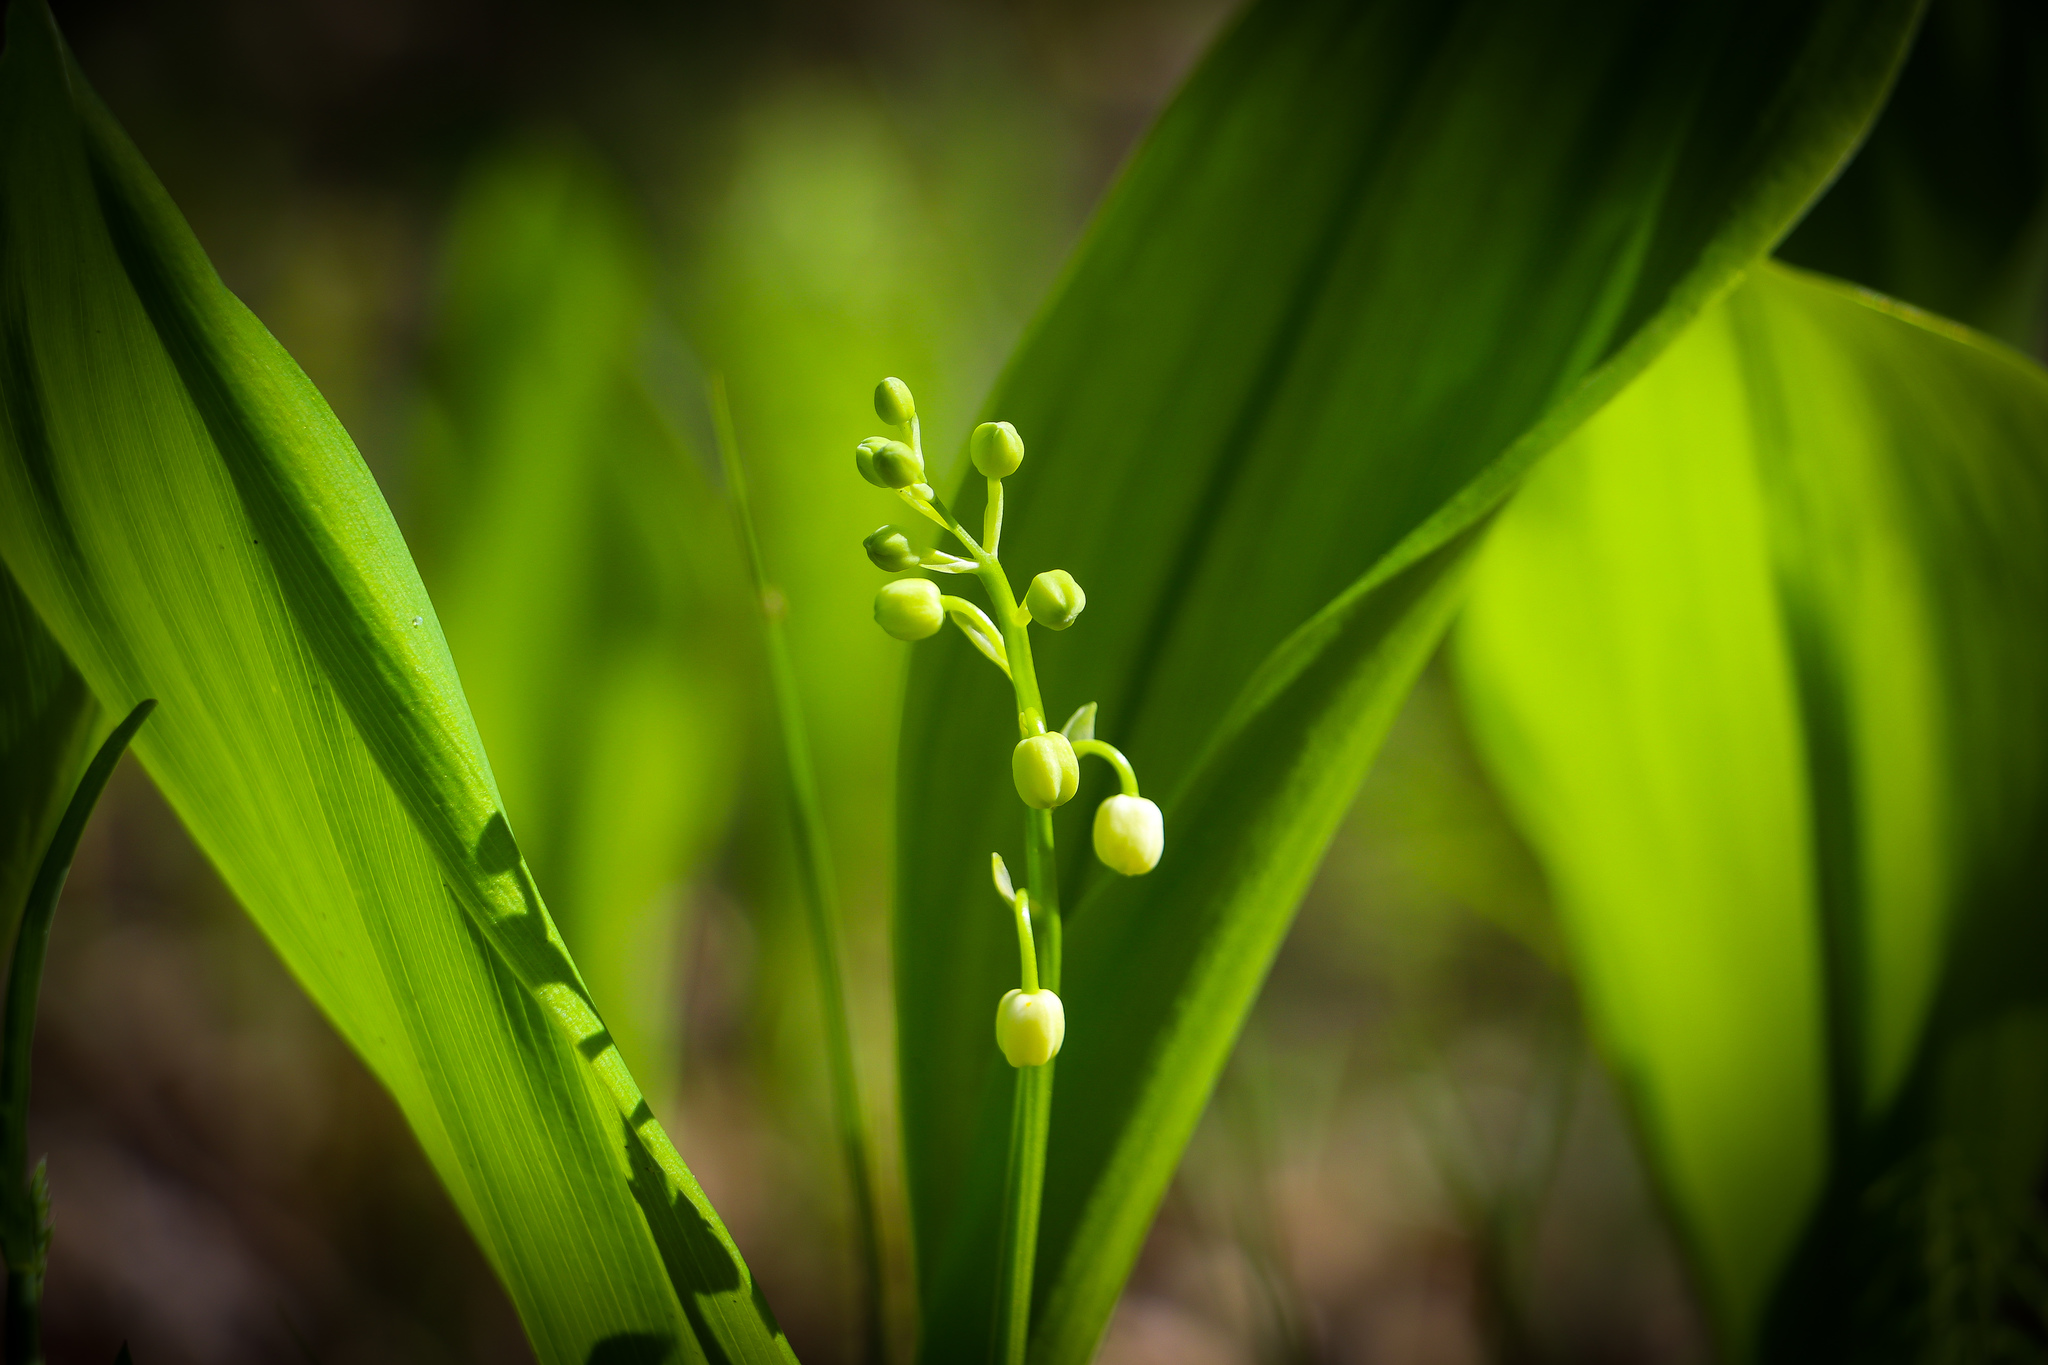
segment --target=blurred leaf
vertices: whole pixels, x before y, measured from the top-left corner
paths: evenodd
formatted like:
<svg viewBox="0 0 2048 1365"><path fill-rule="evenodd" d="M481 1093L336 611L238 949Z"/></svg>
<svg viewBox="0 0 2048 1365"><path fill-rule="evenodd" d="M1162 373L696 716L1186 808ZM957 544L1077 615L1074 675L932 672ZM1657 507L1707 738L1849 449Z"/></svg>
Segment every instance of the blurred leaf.
<svg viewBox="0 0 2048 1365"><path fill-rule="evenodd" d="M1259 4L1230 31L1151 134L995 395L988 414L1014 421L1031 450L1012 488L1006 548L1020 578L1056 565L1072 570L1091 596L1080 626L1044 642L1039 671L1051 715L1098 700L1100 734L1127 752L1167 813L1167 856L1153 875L1123 883L1093 867L1084 824L1107 784L1098 772L1059 822L1069 928L1064 985L1069 1028L1056 1087L1033 1343L1039 1360L1082 1360L1094 1349L1175 1164L1307 880L1386 726L1452 610L1475 527L1536 457L1611 396L1784 229L1838 166L1877 106L1914 18L1913 5L1272 3ZM1004 922L984 883L989 849L1017 857L1022 829L1005 762L1013 719L1001 679L950 637L915 653L901 763L897 979L904 1113L930 1359L954 1358L985 1343L1009 1079L987 1038L987 1014L1005 985ZM977 525L979 489L968 487L960 514Z"/></svg>
<svg viewBox="0 0 2048 1365"><path fill-rule="evenodd" d="M1861 151L1777 253L1787 262L1839 276L1990 332L2027 350L2041 347L2048 303L2048 9L2035 0L1934 0L1896 88Z"/></svg>
<svg viewBox="0 0 2048 1365"><path fill-rule="evenodd" d="M635 1089L562 946L515 845L432 610L385 505L353 446L300 370L221 284L174 207L69 59L43 4L23 0L11 9L0 102L0 554L60 646L109 706L153 694L163 705L136 749L160 789L303 985L390 1089L512 1296L543 1361L580 1362L668 1352L738 1361L789 1357L735 1249Z"/></svg>
<svg viewBox="0 0 2048 1365"><path fill-rule="evenodd" d="M879 916L889 857L889 812L875 778L892 764L889 709L895 701L902 655L871 624L872 587L859 539L898 509L844 494L853 445L874 428L866 395L883 372L903 374L940 427L964 440L969 402L984 392L1034 300L1015 296L1020 275L1033 291L1058 262L1059 181L1046 161L1056 131L1030 119L1040 101L1005 72L978 72L966 87L940 95L888 87L909 108L893 110L872 88L820 83L775 89L737 117L731 182L707 210L686 326L710 366L726 376L749 467L763 554L789 605L787 621L851 932ZM798 935L791 966L809 993L809 948ZM807 1050L815 1027L793 1031Z"/></svg>
<svg viewBox="0 0 2048 1365"><path fill-rule="evenodd" d="M2048 839L2048 374L2001 346L1886 301L1780 267L1762 267L1534 474L1487 542L1459 633L1461 672L1484 749L1549 868L1594 1027L1627 1089L1732 1357L1751 1355L1775 1296L1771 1351L1787 1359L1912 1357L1892 1315L1908 1306L1870 1300L1874 1267L1853 1262L1883 1251L1940 1273L1941 1250L1880 1232L1871 1194L1948 1128L2004 1208L2027 1209L2048 1143L2048 929L2039 915ZM1853 1317L1886 1315L1867 1352L1845 1345ZM2019 1027L2003 1063L1983 1054ZM1955 1103L1957 1076L1978 1078Z"/></svg>
<svg viewBox="0 0 2048 1365"><path fill-rule="evenodd" d="M652 270L630 210L588 155L554 143L511 149L478 167L459 196L445 249L435 370L435 445L417 516L427 533L421 559L508 806L522 813L522 845L535 874L557 889L557 919L628 1059L658 1098L672 1079L678 883L697 864L728 815L744 729L727 602L740 601L735 548L706 479L657 415L637 377L651 322Z"/></svg>
<svg viewBox="0 0 2048 1365"><path fill-rule="evenodd" d="M98 708L84 682L44 627L4 564L0 564L0 679L0 933L10 933L84 762Z"/></svg>
<svg viewBox="0 0 2048 1365"><path fill-rule="evenodd" d="M964 439L973 400L985 390L1059 261L1076 217L1058 155L1078 133L1048 115L1044 92L992 45L931 84L900 67L887 82L852 82L817 74L771 85L729 111L729 178L693 218L685 319L691 342L728 383L764 559L779 591L844 915L848 992L863 1092L874 1104L878 1201L892 1265L886 1292L890 1337L907 1345L915 1326L894 1094L887 927L895 726L904 656L871 622L873 583L859 540L894 510L846 493L852 446L874 430L867 394L882 373L902 374L915 388L932 449ZM757 936L749 964L749 1075L800 1142L763 1154L778 1200L808 1226L841 1209L848 1237L858 1234L838 1176L812 947L804 931L796 859L782 814L759 802L736 868Z"/></svg>

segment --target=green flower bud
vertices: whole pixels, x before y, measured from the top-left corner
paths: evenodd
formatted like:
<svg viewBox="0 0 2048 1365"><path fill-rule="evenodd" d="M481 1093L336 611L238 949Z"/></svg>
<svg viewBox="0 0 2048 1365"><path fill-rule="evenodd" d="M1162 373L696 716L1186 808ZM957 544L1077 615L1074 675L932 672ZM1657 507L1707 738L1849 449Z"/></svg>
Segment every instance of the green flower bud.
<svg viewBox="0 0 2048 1365"><path fill-rule="evenodd" d="M938 586L926 578L898 580L887 584L878 592L874 606L874 618L889 635L901 640L911 641L930 637L940 629L945 619Z"/></svg>
<svg viewBox="0 0 2048 1365"><path fill-rule="evenodd" d="M875 566L887 572L899 572L917 567L920 562L919 555L912 547L905 532L898 528L884 525L871 533L862 541L865 552Z"/></svg>
<svg viewBox="0 0 2048 1365"><path fill-rule="evenodd" d="M981 423L972 433L970 451L973 464L985 476L998 479L1008 477L1020 467L1024 454L1024 445L1013 425L1008 422Z"/></svg>
<svg viewBox="0 0 2048 1365"><path fill-rule="evenodd" d="M890 376L878 383L874 396L874 407L879 418L887 424L901 426L911 421L915 415L915 404L911 393L904 381Z"/></svg>
<svg viewBox="0 0 2048 1365"><path fill-rule="evenodd" d="M1077 791L1079 771L1077 759L1069 741L1061 734L1052 732L1027 737L1013 748L1013 778L1020 797L1030 807L1049 810L1071 800Z"/></svg>
<svg viewBox="0 0 2048 1365"><path fill-rule="evenodd" d="M921 461L911 447L901 442L879 437L870 437L856 447L856 466L862 477L875 486L898 489L925 482L925 472Z"/></svg>
<svg viewBox="0 0 2048 1365"><path fill-rule="evenodd" d="M1074 579L1066 570L1052 570L1036 575L1026 592L1024 606L1037 624L1056 631L1070 627L1086 607L1086 595Z"/></svg>
<svg viewBox="0 0 2048 1365"><path fill-rule="evenodd" d="M855 454L857 470L863 479L872 484L881 487L886 487L874 465L874 452L888 443L889 438L881 437L868 437L857 445Z"/></svg>
<svg viewBox="0 0 2048 1365"><path fill-rule="evenodd" d="M920 459L911 447L903 443L891 441L876 451L873 458L875 470L884 486L894 489L901 489L925 482L925 469Z"/></svg>
<svg viewBox="0 0 2048 1365"><path fill-rule="evenodd" d="M1163 818L1158 806L1148 798L1117 794L1101 802L1092 828L1094 847L1100 861L1116 872L1128 876L1144 875L1157 865L1163 850Z"/></svg>
<svg viewBox="0 0 2048 1365"><path fill-rule="evenodd" d="M1065 1026L1063 1005L1058 996L1050 990L1028 992L1012 988L999 1002L995 1026L998 1045L1008 1063L1017 1068L1041 1066L1057 1055L1063 1042Z"/></svg>

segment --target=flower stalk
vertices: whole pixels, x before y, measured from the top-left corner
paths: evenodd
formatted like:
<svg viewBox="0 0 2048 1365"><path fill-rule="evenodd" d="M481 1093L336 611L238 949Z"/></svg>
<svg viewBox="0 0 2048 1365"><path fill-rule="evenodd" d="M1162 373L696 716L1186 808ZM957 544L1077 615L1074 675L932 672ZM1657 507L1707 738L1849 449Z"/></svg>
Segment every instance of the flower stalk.
<svg viewBox="0 0 2048 1365"><path fill-rule="evenodd" d="M1020 985L997 1002L997 1046L1016 1073L1006 1175L991 1355L1001 1365L1024 1365L1029 1343L1033 1277L1053 1098L1054 1060L1065 1039L1065 1012L1059 995L1063 925L1055 855L1053 811L1077 793L1079 756L1101 757L1118 771L1121 791L1098 810L1095 845L1106 866L1130 876L1156 866L1164 841L1158 807L1138 795L1135 771L1119 750L1094 739L1095 705L1089 702L1059 731L1050 731L1031 647L1030 626L1062 631L1073 626L1086 607L1086 593L1065 569L1037 574L1021 606L998 556L1005 507L1003 480L1020 468L1026 449L1009 422L984 422L970 438L970 458L989 486L981 542L972 535L928 484L915 405L907 385L891 377L876 388L875 413L908 439L868 438L856 450L856 465L866 482L894 489L913 510L943 528L968 554L965 560L938 550L913 558L903 531L883 526L866 539L869 559L885 571L923 570L976 576L987 594L987 613L958 597L941 595L929 579L899 579L885 586L876 600L876 620L897 639L929 638L949 619L1011 681L1020 736L1012 755L1012 780L1025 809L1025 886L1014 887L999 855L993 858L995 888L1014 916L1019 945Z"/></svg>

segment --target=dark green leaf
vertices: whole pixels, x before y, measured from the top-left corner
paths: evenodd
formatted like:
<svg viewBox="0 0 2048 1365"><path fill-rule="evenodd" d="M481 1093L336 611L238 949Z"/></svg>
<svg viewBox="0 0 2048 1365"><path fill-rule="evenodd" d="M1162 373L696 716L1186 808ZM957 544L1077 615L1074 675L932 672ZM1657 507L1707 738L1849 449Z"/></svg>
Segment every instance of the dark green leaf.
<svg viewBox="0 0 2048 1365"><path fill-rule="evenodd" d="M10 932L84 760L97 707L89 691L20 591L4 564L0 564L0 669L0 928Z"/></svg>
<svg viewBox="0 0 2048 1365"><path fill-rule="evenodd" d="M1077 1362L1093 1350L1171 1173L1300 894L1386 723L1449 612L1471 532L1533 460L1622 386L1786 227L1845 157L1880 101L1914 18L1913 5L1273 3L1258 4L1226 36L1151 134L989 406L1028 443L1004 544L1016 579L1064 566L1090 594L1081 624L1044 644L1038 666L1051 714L1099 701L1098 734L1123 748L1166 811L1167 857L1148 879L1121 883L1089 864L1085 821L1105 788L1098 773L1060 822L1067 940L1067 1044L1058 1063L1034 1336L1038 1359ZM991 847L1017 860L1021 824L1004 763L1014 724L1000 679L951 639L917 651L901 763L897 980L905 1126L930 1359L957 1359L985 1344L1008 1083L988 1038L988 1015L1006 982L1004 921L984 881ZM961 516L977 525L981 496L970 486Z"/></svg>

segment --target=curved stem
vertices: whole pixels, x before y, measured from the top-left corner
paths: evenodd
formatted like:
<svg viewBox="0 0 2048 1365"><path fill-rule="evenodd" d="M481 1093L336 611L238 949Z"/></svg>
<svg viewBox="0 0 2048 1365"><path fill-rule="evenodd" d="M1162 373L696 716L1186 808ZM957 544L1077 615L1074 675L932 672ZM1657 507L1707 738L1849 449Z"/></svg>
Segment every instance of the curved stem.
<svg viewBox="0 0 2048 1365"><path fill-rule="evenodd" d="M1133 798L1140 795L1139 785L1133 767L1119 750L1103 741L1089 739L1073 742L1072 747L1077 757L1091 755L1107 760L1117 772L1122 794Z"/></svg>
<svg viewBox="0 0 2048 1365"><path fill-rule="evenodd" d="M8 971L4 1008L4 1034L0 1034L0 1250L5 1256L7 1319L3 1350L7 1365L40 1362L40 1302L48 1245L47 1201L40 1179L28 1170L26 1125L31 1075L31 1051L42 970L55 909L89 817L124 749L158 703L150 698L139 703L105 740L80 779L40 863L21 914Z"/></svg>
<svg viewBox="0 0 2048 1365"><path fill-rule="evenodd" d="M1021 988L1027 994L1034 994L1040 989L1036 952L1031 926L1028 891L1021 891L1012 903L1019 943Z"/></svg>

